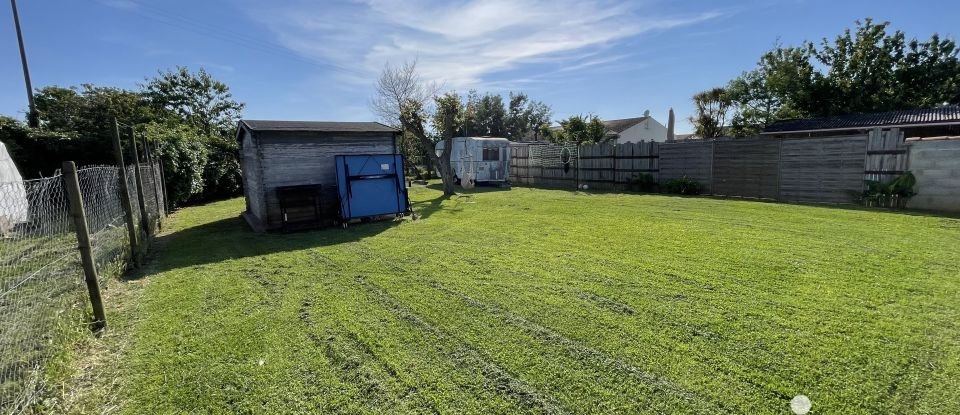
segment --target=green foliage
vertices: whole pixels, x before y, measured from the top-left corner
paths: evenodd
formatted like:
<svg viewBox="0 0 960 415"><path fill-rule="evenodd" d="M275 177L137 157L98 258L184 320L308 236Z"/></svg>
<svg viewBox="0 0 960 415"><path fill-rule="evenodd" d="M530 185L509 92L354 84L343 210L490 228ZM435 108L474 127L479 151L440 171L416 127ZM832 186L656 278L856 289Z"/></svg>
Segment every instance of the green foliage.
<svg viewBox="0 0 960 415"><path fill-rule="evenodd" d="M695 115L690 118L690 122L694 125L696 134L701 137L706 138L711 138L723 136L727 118L727 114L731 105L731 101L727 92L724 88L714 88L709 90L703 91L694 95L693 100L695 107Z"/></svg>
<svg viewBox="0 0 960 415"><path fill-rule="evenodd" d="M206 143L208 139L193 127L186 125L177 125L171 126L155 123L145 125L143 133L152 146L157 148L157 158L162 162L167 188L167 195L170 202L175 206L182 206L191 202L200 200L205 190L206 174L210 151Z"/></svg>
<svg viewBox="0 0 960 415"><path fill-rule="evenodd" d="M508 106L504 105L503 96L487 93L482 96L475 90L471 90L463 98L461 104L462 114L456 136L486 136L503 137L515 141L523 139L529 136L538 137L541 131L541 127L549 124L552 111L550 107L542 102L532 100L524 93L510 93Z"/></svg>
<svg viewBox="0 0 960 415"><path fill-rule="evenodd" d="M659 192L659 185L656 179L651 174L641 173L643 174L634 175L627 180L627 188L632 191L643 192Z"/></svg>
<svg viewBox="0 0 960 415"><path fill-rule="evenodd" d="M193 73L183 66L174 71L161 72L159 76L147 82L141 92L84 84L80 88L51 86L40 88L36 93L37 110L42 128L32 130L9 118L0 119L0 140L7 144L23 175L28 178L54 174L64 160L72 160L81 165L115 163L113 144L113 120L115 116L122 124L135 126L161 148L159 158L164 165L170 199L175 206L239 194L241 186L238 145L234 136L237 121L244 104L233 101L227 86L213 78L203 70ZM129 127L121 126L121 145L129 164Z"/></svg>
<svg viewBox="0 0 960 415"><path fill-rule="evenodd" d="M506 137L511 140L518 141L528 137L536 139L540 136L541 127L549 125L552 110L549 106L539 101L531 101L525 93L516 93L510 92L509 109L505 120L506 126Z"/></svg>
<svg viewBox="0 0 960 415"><path fill-rule="evenodd" d="M215 79L202 68L194 74L185 67L177 67L176 70L158 72L159 76L149 80L143 87L143 96L157 112L164 118L188 123L208 135L227 137L233 135L244 104L234 101L227 85Z"/></svg>
<svg viewBox="0 0 960 415"><path fill-rule="evenodd" d="M431 120L433 128L439 135L441 139L448 139L454 137L459 130L461 130L464 122L462 105L459 95L455 92L451 91L439 96L435 97L435 109Z"/></svg>
<svg viewBox="0 0 960 415"><path fill-rule="evenodd" d="M864 191L857 196L858 201L866 206L878 207L895 208L901 209L905 208L908 200L916 194L914 187L916 183L916 179L912 172L906 172L888 183L884 183L877 181L866 181L866 187Z"/></svg>
<svg viewBox="0 0 960 415"><path fill-rule="evenodd" d="M607 138L607 128L597 115L574 115L560 122L560 127L559 131L555 131L550 137L551 141L563 143L568 142L579 144L588 144L601 142Z"/></svg>
<svg viewBox="0 0 960 415"><path fill-rule="evenodd" d="M685 195L698 195L702 193L704 189L703 185L695 180L686 176L669 180L662 188L667 193Z"/></svg>
<svg viewBox="0 0 960 415"><path fill-rule="evenodd" d="M239 195L242 189L242 178L239 160L239 143L232 137L213 136L206 139L206 144L209 154L208 161L204 168L204 187L203 200L214 200Z"/></svg>
<svg viewBox="0 0 960 415"><path fill-rule="evenodd" d="M926 41L908 40L902 31L888 32L889 22L876 23L870 18L856 24L856 30L847 29L832 40L824 39L818 44L807 42L798 47L779 46L762 56L756 68L731 81L726 88L733 105L732 132L737 135L749 135L780 119L804 117L817 117L931 107L943 104L960 104L960 49L953 40L940 38L936 33Z"/></svg>

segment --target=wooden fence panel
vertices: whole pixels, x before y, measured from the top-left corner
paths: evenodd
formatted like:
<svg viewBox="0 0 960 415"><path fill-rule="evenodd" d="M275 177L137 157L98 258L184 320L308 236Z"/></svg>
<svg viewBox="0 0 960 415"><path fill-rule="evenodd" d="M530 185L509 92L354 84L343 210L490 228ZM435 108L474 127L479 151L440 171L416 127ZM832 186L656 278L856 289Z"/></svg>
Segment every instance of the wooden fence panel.
<svg viewBox="0 0 960 415"><path fill-rule="evenodd" d="M655 181L659 180L659 143L650 141L652 142L642 142L622 144L615 147L615 180L617 183L626 184L633 178L645 174L651 175Z"/></svg>
<svg viewBox="0 0 960 415"><path fill-rule="evenodd" d="M610 190L616 188L615 177L615 146L608 144L592 144L579 146L579 156L580 184L586 184L595 189L605 189Z"/></svg>
<svg viewBox="0 0 960 415"><path fill-rule="evenodd" d="M510 159L508 179L513 183L518 184L530 185L532 181L529 162L529 146L525 145L513 145L509 148L511 153Z"/></svg>
<svg viewBox="0 0 960 415"><path fill-rule="evenodd" d="M560 159L560 150L561 146L552 144L546 145L537 145L515 144L511 146L510 179L512 183L531 186L559 188L575 188L578 180L577 176L576 149L572 151L569 164L564 165ZM546 158L543 154L549 154Z"/></svg>
<svg viewBox="0 0 960 415"><path fill-rule="evenodd" d="M780 140L773 138L760 138L756 139L740 139L716 141L714 147L712 193L717 195L769 199L777 199L779 191L779 172Z"/></svg>
<svg viewBox="0 0 960 415"><path fill-rule="evenodd" d="M867 139L866 135L830 137L783 139L781 146L780 187L780 199L784 201L804 202L853 203L851 192L859 192L863 185L863 168Z"/></svg>
<svg viewBox="0 0 960 415"><path fill-rule="evenodd" d="M714 141L699 141L697 142L671 143L661 143L659 147L659 175L660 183L663 184L670 180L685 176L697 181L704 185L706 194L712 191L711 183L712 179L712 166L714 146Z"/></svg>
<svg viewBox="0 0 960 415"><path fill-rule="evenodd" d="M898 129L882 130L878 128L869 132L867 140L864 180L888 183L907 170L908 156L908 149L905 143L903 133Z"/></svg>

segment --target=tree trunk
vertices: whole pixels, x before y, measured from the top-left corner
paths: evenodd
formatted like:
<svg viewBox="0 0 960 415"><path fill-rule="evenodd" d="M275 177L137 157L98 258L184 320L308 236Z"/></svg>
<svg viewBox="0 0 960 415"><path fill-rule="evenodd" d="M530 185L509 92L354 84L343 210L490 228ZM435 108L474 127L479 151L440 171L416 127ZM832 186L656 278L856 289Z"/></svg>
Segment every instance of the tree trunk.
<svg viewBox="0 0 960 415"><path fill-rule="evenodd" d="M447 138L443 140L444 148L440 156L436 154L435 146L433 142L423 134L416 130L409 129L420 141L422 145L426 148L428 156L432 163L437 166L440 173L443 185L443 191L445 196L450 196L455 194L455 181L450 161L450 157L452 150L452 138Z"/></svg>

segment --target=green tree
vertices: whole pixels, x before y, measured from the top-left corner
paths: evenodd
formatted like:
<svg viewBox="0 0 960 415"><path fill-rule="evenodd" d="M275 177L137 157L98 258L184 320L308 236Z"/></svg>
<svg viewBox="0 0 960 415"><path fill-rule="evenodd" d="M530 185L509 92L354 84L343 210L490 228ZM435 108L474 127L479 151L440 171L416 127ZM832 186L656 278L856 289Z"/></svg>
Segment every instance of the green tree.
<svg viewBox="0 0 960 415"><path fill-rule="evenodd" d="M516 141L521 139L529 133L531 128L530 123L530 114L528 111L529 99L527 95L523 93L514 94L512 91L509 96L509 101L508 110L505 121L506 136L508 139Z"/></svg>
<svg viewBox="0 0 960 415"><path fill-rule="evenodd" d="M727 116L731 106L730 98L724 88L713 88L694 95L693 100L695 107L695 115L690 118L690 122L694 125L696 134L704 138L708 138L719 137L723 135L726 124Z"/></svg>
<svg viewBox="0 0 960 415"><path fill-rule="evenodd" d="M448 196L455 193L455 185L450 160L453 134L462 128L463 111L459 97L453 92L436 97L437 85L422 81L416 69L416 60L397 67L386 65L377 81L375 95L371 101L371 109L386 121L400 126L404 132L416 137L422 147L429 149L425 153L438 168L443 182L444 194ZM434 150L437 141L444 141L444 147L440 156ZM432 102L437 109L430 114L427 108Z"/></svg>
<svg viewBox="0 0 960 415"><path fill-rule="evenodd" d="M506 135L505 121L506 115L506 110L503 100L501 96L488 93L481 97L476 108L476 125L478 132L473 134L480 136L485 136L502 137Z"/></svg>
<svg viewBox="0 0 960 415"><path fill-rule="evenodd" d="M889 22L877 23L868 18L830 40L825 38L818 44L807 42L798 47L778 46L762 56L756 68L731 81L726 88L733 108L732 130L737 136L755 133L776 120L800 117L817 117L931 107L944 104L960 104L960 51L954 41L934 34L927 41L911 40L900 30L889 32Z"/></svg>
<svg viewBox="0 0 960 415"><path fill-rule="evenodd" d="M535 140L539 137L542 125L549 124L552 111L549 106L539 101L530 100L528 96L522 92L515 94L511 92L509 96L509 102L508 111L505 120L506 137L513 141L517 141L532 136Z"/></svg>
<svg viewBox="0 0 960 415"><path fill-rule="evenodd" d="M589 144L602 142L607 136L607 128L597 115L574 115L566 119L559 122L561 129L552 136L552 141L559 142L570 142L578 144Z"/></svg>
<svg viewBox="0 0 960 415"><path fill-rule="evenodd" d="M230 136L235 133L237 122L245 105L234 100L227 85L215 79L202 68L194 74L185 67L177 67L176 71L160 71L158 76L148 80L143 86L143 95L158 113L167 118L172 117L192 125L207 135Z"/></svg>

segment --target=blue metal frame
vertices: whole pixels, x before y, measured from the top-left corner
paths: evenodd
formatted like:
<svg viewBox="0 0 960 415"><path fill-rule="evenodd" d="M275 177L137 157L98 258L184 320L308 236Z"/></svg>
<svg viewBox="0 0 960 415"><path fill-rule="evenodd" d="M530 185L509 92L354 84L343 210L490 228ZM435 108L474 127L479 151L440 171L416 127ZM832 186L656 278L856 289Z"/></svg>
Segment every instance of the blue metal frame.
<svg viewBox="0 0 960 415"><path fill-rule="evenodd" d="M335 160L341 221L390 215L400 215L410 211L409 200L405 183L403 157L398 154L372 154L368 155L336 155Z"/></svg>

